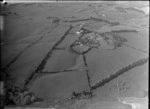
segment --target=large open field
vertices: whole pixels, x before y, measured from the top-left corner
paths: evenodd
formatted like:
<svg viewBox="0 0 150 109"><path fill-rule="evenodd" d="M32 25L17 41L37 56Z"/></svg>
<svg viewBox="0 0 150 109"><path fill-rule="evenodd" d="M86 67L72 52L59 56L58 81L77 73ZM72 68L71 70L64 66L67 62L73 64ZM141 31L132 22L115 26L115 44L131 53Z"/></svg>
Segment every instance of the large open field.
<svg viewBox="0 0 150 109"><path fill-rule="evenodd" d="M6 76L7 91L9 100L18 105L26 105L32 100L25 101L24 92L26 88L29 94L31 91L35 97L42 99L42 101L34 102L28 106L34 108L40 107L52 109L131 109L131 104L135 105L140 109L148 109L148 84L149 44L149 3L144 1L137 2L124 1L122 2L107 1L105 2L64 2L30 3L17 3L5 5L1 5L2 7L1 19L3 19L4 28L2 28L1 45L1 67ZM16 106L8 102L6 108L16 108ZM75 97L70 100L74 91L80 95ZM92 92L93 94L91 98L88 94L84 94L83 91ZM17 87L20 91L16 95L11 91L16 91Z"/></svg>

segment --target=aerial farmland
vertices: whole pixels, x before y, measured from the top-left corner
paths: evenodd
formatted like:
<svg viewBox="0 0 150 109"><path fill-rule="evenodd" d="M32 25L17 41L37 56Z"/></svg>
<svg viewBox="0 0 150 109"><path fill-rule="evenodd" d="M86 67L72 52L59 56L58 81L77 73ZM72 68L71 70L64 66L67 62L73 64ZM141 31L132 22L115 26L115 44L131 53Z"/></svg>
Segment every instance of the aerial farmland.
<svg viewBox="0 0 150 109"><path fill-rule="evenodd" d="M148 109L148 82L149 46L149 3L146 1L122 1L80 2L66 2L59 1L55 2L31 2L9 3L6 5L1 4L2 8L1 17L3 24L1 40L1 69L4 75L5 81L5 103L6 109L14 109L17 107L23 108L25 107L30 108L59 109ZM134 104L136 108L132 108Z"/></svg>

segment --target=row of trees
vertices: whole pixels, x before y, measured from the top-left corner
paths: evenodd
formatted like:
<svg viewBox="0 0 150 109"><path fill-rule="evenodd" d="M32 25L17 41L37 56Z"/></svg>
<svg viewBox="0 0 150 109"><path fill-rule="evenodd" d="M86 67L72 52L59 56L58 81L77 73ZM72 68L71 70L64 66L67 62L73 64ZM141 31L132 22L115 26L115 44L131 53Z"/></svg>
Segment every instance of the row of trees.
<svg viewBox="0 0 150 109"><path fill-rule="evenodd" d="M149 57L145 58L144 58L133 63L128 65L125 67L124 67L121 69L117 71L113 74L110 75L102 80L98 82L93 85L92 86L92 90L102 86L109 82L115 78L116 78L120 75L126 72L135 67L137 67L146 63L149 59Z"/></svg>

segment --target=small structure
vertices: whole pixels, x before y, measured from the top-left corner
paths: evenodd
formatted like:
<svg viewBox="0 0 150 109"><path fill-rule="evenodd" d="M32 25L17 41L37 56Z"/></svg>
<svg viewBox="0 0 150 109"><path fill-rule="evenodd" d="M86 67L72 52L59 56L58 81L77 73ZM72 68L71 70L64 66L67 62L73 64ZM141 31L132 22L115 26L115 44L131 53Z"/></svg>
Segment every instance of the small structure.
<svg viewBox="0 0 150 109"><path fill-rule="evenodd" d="M100 45L99 40L97 40L97 36L98 37L96 33L94 32L92 32L84 28L80 28L82 29L78 31L75 33L79 35L78 41L77 39L73 44L72 43L70 47L72 51L73 51L78 54L84 54L91 50L93 48L98 48Z"/></svg>
<svg viewBox="0 0 150 109"><path fill-rule="evenodd" d="M84 91L80 93L76 93L74 90L72 93L72 95L70 99L86 99L90 98L94 96L93 92L90 91L90 92L84 90Z"/></svg>

